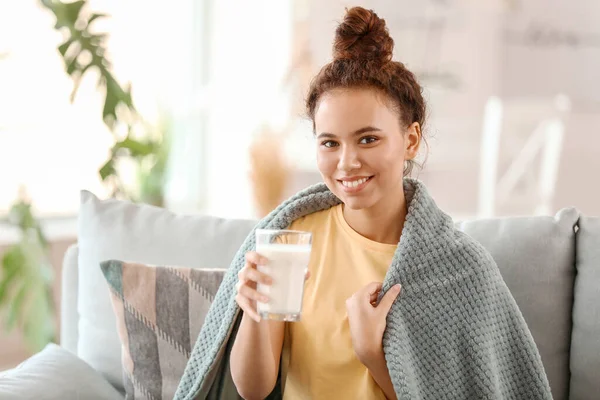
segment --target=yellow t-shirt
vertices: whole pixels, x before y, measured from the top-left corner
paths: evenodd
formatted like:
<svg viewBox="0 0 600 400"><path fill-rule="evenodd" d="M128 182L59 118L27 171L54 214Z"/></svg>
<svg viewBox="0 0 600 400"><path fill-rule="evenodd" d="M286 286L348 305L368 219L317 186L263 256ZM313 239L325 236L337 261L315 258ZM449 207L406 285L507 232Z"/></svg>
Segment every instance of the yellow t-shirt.
<svg viewBox="0 0 600 400"><path fill-rule="evenodd" d="M345 301L369 282L382 281L391 262L396 246L372 241L360 235L349 226L343 216L342 205L312 214L294 221L289 229L308 231L313 233L309 270L311 275L305 286L301 322L287 323L283 352L284 400L311 399L385 399L384 394L367 369L357 358L353 349Z"/></svg>

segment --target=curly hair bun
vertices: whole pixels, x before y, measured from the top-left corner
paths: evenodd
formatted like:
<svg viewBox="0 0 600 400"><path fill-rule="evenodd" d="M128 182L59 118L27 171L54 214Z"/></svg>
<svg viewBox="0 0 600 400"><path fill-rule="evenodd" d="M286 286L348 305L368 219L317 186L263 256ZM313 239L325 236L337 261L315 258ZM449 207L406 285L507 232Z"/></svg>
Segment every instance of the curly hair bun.
<svg viewBox="0 0 600 400"><path fill-rule="evenodd" d="M354 7L347 10L343 21L337 26L333 50L333 56L334 60L350 59L375 61L381 64L391 61L393 52L394 42L390 35L384 19L378 17L376 13L361 7Z"/></svg>

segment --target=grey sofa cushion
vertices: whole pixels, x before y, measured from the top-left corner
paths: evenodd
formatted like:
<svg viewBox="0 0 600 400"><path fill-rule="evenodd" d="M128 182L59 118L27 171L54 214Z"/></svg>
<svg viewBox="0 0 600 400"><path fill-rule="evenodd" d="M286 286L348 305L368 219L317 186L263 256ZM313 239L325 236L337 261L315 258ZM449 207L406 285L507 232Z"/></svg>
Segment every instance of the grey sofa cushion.
<svg viewBox="0 0 600 400"><path fill-rule="evenodd" d="M579 222L579 229L577 235L577 276L575 282L575 293L573 313L573 324L570 366L571 370L570 400L585 400L593 398L600 398L600 218L596 218L582 216Z"/></svg>
<svg viewBox="0 0 600 400"><path fill-rule="evenodd" d="M155 265L178 265L196 268L227 268L240 245L256 221L225 219L207 216L193 216L179 215L164 209L112 199L100 200L90 192L82 191L78 235L78 338L77 355L95 369L104 375L111 384L120 390L124 389L121 359L121 345L117 331L116 318L111 304L109 289L100 267L101 262L112 259Z"/></svg>
<svg viewBox="0 0 600 400"><path fill-rule="evenodd" d="M112 400L123 400L124 396L120 393L100 374L83 361L67 350L55 344L49 344L41 351L24 362L14 369L0 373L0 400L53 400L76 399Z"/></svg>
<svg viewBox="0 0 600 400"><path fill-rule="evenodd" d="M459 223L459 228L483 244L493 256L531 331L542 358L555 400L567 399L569 387L569 359L572 305L575 271L575 228L580 214L574 209L564 209L554 217L538 217L504 218Z"/></svg>

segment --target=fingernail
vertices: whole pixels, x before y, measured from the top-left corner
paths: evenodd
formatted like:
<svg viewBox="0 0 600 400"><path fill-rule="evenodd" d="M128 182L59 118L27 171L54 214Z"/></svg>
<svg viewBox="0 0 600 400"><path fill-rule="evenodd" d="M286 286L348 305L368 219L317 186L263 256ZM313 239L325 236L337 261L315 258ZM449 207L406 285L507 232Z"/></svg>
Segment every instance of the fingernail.
<svg viewBox="0 0 600 400"><path fill-rule="evenodd" d="M401 288L401 285L399 284L397 284L393 286L393 290L397 292L399 292Z"/></svg>
<svg viewBox="0 0 600 400"><path fill-rule="evenodd" d="M270 300L269 299L267 296L261 296L261 302L266 303Z"/></svg>
<svg viewBox="0 0 600 400"><path fill-rule="evenodd" d="M265 283L269 285L271 285L273 282L272 278L268 277L266 278L265 279Z"/></svg>

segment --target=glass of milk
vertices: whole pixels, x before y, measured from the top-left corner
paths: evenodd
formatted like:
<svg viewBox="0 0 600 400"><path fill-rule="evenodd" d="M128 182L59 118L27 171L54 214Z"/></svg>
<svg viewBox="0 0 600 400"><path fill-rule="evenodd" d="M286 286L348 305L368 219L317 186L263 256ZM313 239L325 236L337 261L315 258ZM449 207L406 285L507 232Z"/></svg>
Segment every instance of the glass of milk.
<svg viewBox="0 0 600 400"><path fill-rule="evenodd" d="M271 285L257 284L258 293L265 294L270 299L267 303L257 302L257 310L262 319L285 321L300 321L305 278L310 257L312 236L310 232L286 230L272 230L256 229L256 252L268 259L267 265L257 265L258 270L270 276L273 281Z"/></svg>

